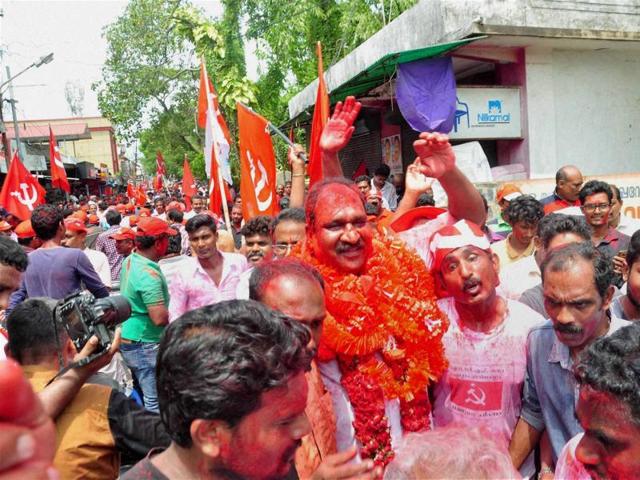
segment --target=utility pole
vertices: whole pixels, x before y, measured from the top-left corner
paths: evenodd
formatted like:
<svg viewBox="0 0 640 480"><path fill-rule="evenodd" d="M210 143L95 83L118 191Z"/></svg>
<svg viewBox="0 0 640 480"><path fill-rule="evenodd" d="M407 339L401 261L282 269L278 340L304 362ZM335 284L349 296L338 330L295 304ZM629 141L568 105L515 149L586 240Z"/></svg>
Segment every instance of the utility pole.
<svg viewBox="0 0 640 480"><path fill-rule="evenodd" d="M9 66L6 66L6 70L8 81L8 89L11 99L4 100L11 104L11 108L13 121L16 146L17 149L22 162L26 162L26 150L24 146L20 141L19 130L15 105L16 101L14 97L12 79Z"/></svg>

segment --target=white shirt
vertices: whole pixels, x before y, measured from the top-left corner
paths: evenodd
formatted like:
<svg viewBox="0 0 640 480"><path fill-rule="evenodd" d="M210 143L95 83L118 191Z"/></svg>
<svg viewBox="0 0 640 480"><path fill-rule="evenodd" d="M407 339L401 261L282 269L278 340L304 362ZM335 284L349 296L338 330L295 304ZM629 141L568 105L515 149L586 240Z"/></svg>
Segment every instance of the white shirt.
<svg viewBox="0 0 640 480"><path fill-rule="evenodd" d="M619 232L629 236L632 236L636 231L640 230L640 220L631 217L626 215L621 214L618 226L616 228Z"/></svg>
<svg viewBox="0 0 640 480"><path fill-rule="evenodd" d="M385 182L384 186L382 187L381 192L383 199L387 201L389 207L384 207L394 211L397 209L398 200L396 190L394 186L389 182ZM378 189L375 185L372 178L371 183L371 188L374 193L378 191Z"/></svg>
<svg viewBox="0 0 640 480"><path fill-rule="evenodd" d="M240 300L247 300L250 298L249 291L249 283L250 277L253 271L254 267L252 267L240 275L240 279L236 288L236 298Z"/></svg>
<svg viewBox="0 0 640 480"><path fill-rule="evenodd" d="M535 260L535 255L531 255L512 263L500 267L500 284L497 290L500 295L508 299L519 300L523 292L541 283L541 274L540 269Z"/></svg>
<svg viewBox="0 0 640 480"><path fill-rule="evenodd" d="M491 432L493 438L507 450L521 410L521 398L527 365L527 337L531 329L545 323L544 318L525 305L513 300L507 300L507 315L503 322L490 332L479 332L466 328L460 321L454 299L450 297L438 300L438 306L451 322L443 338L445 354L450 366L434 388L433 420L436 428L452 425L484 428ZM534 473L533 455L530 455L520 469L521 475L528 476Z"/></svg>
<svg viewBox="0 0 640 480"><path fill-rule="evenodd" d="M107 256L102 252L95 250L86 248L83 251L89 260L98 275L103 283L106 287L110 288L112 287L111 272Z"/></svg>

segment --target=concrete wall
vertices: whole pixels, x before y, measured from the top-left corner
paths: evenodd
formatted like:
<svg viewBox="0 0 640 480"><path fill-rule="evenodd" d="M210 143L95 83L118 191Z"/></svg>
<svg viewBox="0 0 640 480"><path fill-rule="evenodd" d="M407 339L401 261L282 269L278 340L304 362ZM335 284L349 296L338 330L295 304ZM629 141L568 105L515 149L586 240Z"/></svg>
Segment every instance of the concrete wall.
<svg viewBox="0 0 640 480"><path fill-rule="evenodd" d="M640 95L640 56L636 50L608 50L594 51L566 50L534 47L526 49L526 71L530 171L532 178L553 176L559 167L566 164L577 164L586 175L635 172L640 171Z"/></svg>

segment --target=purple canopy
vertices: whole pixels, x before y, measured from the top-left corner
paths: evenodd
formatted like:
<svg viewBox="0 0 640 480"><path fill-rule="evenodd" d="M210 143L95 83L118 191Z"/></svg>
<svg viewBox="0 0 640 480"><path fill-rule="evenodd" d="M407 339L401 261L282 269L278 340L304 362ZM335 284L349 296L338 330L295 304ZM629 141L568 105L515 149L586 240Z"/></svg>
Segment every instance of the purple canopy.
<svg viewBox="0 0 640 480"><path fill-rule="evenodd" d="M455 77L450 56L420 60L399 65L396 87L397 102L403 116L411 127L416 131L420 131L448 133L452 130L455 117L456 103L456 88Z"/></svg>

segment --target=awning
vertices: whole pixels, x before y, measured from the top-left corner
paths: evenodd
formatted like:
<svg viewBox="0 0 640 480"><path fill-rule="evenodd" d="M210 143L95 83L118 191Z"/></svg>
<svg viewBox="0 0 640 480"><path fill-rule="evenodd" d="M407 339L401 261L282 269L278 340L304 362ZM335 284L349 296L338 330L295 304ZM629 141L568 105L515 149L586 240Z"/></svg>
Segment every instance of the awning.
<svg viewBox="0 0 640 480"><path fill-rule="evenodd" d="M71 123L67 124L53 124L51 127L57 141L71 141L91 138L91 133L87 123ZM34 143L41 142L48 142L49 138L49 124L44 124L40 125L28 124L18 122L19 129L19 133L21 140L29 141ZM15 130L13 126L6 124L7 136L12 139L15 138Z"/></svg>
<svg viewBox="0 0 640 480"><path fill-rule="evenodd" d="M345 83L341 85L330 93L330 100L332 104L343 100L349 95L358 96L382 84L390 79L395 73L397 65L423 59L435 57L441 55L477 40L488 38L485 36L477 36L456 41L434 45L418 49L410 50L388 54L383 57Z"/></svg>

